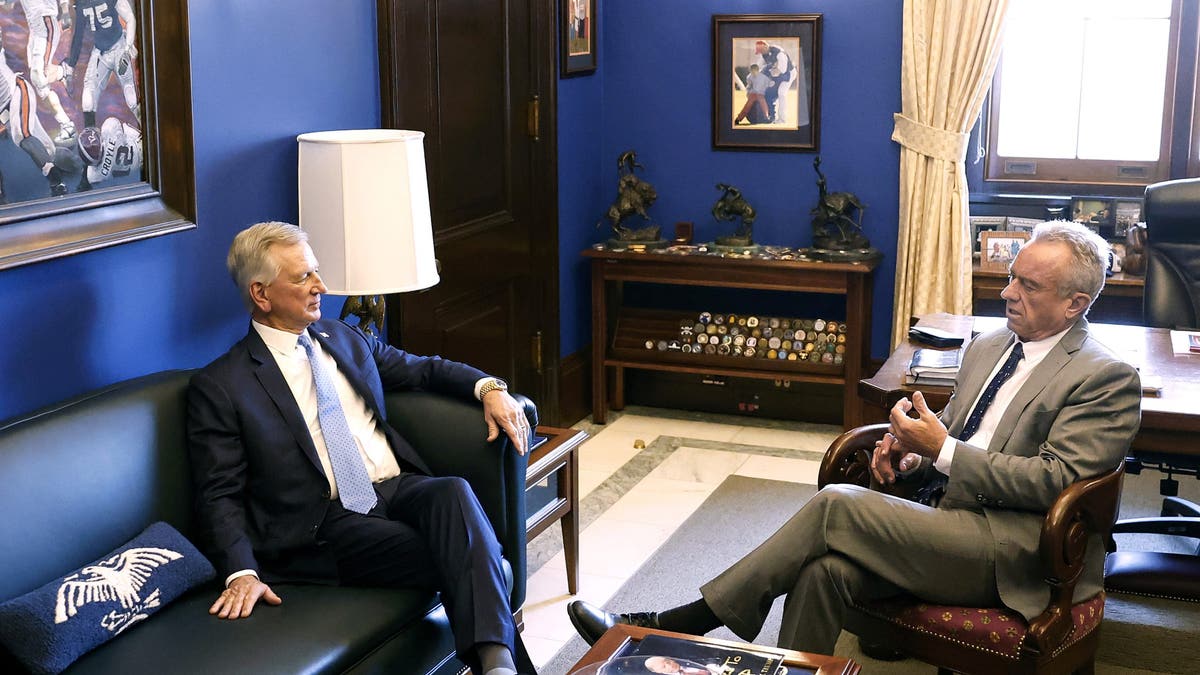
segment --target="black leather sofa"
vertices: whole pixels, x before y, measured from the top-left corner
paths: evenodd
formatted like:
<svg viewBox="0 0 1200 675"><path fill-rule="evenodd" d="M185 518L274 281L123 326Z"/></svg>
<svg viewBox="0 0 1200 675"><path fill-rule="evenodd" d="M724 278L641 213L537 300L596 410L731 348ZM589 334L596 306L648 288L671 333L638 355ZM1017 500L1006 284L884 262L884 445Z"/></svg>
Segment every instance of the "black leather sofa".
<svg viewBox="0 0 1200 675"><path fill-rule="evenodd" d="M168 371L121 383L0 425L0 577L0 602L22 595L115 549L156 521L165 521L193 540L192 490L185 444L186 389L190 371ZM247 620L221 621L206 613L220 589L217 580L192 591L73 663L67 673L456 673L464 667L455 657L447 619L436 595L407 590L287 585L274 586L285 602L279 607L260 606ZM470 482L492 522L512 572L511 601L515 612L525 597L525 458L510 450L504 436L489 445L479 405L424 392L402 392L387 395L388 421L419 449L437 449L422 456L437 475L460 475ZM14 657L0 648L0 670L23 672ZM524 399L531 426L536 426L536 408Z"/></svg>

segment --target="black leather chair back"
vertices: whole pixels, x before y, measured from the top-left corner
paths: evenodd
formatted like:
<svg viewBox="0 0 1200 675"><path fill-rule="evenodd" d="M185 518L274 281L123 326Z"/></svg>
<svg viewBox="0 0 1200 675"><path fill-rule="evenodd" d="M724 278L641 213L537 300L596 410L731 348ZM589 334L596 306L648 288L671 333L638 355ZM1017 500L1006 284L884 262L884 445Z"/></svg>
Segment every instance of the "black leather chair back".
<svg viewBox="0 0 1200 675"><path fill-rule="evenodd" d="M1200 179L1184 179L1157 183L1146 187L1144 209L1147 231L1145 288L1144 292L1143 321L1147 326L1180 329L1195 329L1200 327Z"/></svg>

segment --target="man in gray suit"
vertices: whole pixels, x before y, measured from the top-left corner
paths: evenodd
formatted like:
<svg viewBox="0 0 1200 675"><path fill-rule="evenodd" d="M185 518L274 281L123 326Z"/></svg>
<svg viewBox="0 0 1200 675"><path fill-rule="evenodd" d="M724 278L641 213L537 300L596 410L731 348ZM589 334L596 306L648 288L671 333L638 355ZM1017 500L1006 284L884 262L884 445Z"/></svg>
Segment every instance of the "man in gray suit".
<svg viewBox="0 0 1200 675"><path fill-rule="evenodd" d="M849 485L831 485L822 490L763 544L700 589L702 599L661 613L612 614L578 601L567 609L576 628L589 643L615 623L630 623L701 635L723 624L745 640L754 641L776 597L787 595L778 646L818 653L832 653L850 603L907 592L936 603L971 606L1005 605L1029 619L1046 609L1050 594L1037 571L1039 534L1044 515L1060 492L1074 482L1112 470L1121 463L1139 426L1141 392L1137 371L1091 337L1085 315L1104 284L1108 244L1081 225L1058 221L1040 224L1010 267L1010 282L1000 295L1006 302L1007 328L976 337L967 347L952 399L940 414L932 413L920 392L900 401L890 412L890 429L872 455L872 470L879 482L921 481L941 497L934 507ZM1089 542L1087 565L1075 591L1077 602L1101 590L1104 550L1098 538Z"/></svg>

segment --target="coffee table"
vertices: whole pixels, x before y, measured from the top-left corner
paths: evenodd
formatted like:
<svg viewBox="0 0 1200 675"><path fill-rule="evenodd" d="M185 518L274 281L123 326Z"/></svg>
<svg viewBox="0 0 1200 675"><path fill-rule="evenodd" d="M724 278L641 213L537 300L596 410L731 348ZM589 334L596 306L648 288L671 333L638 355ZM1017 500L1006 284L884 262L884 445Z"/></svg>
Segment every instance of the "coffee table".
<svg viewBox="0 0 1200 675"><path fill-rule="evenodd" d="M755 652L782 657L783 664L791 668L806 669L819 675L857 675L862 669L857 663L849 659L712 638L682 634L647 628L618 624L607 631L575 665L568 671L568 675L598 663L602 663L621 651L630 641L639 641L647 635L656 634L685 639L704 644L726 647L737 650Z"/></svg>

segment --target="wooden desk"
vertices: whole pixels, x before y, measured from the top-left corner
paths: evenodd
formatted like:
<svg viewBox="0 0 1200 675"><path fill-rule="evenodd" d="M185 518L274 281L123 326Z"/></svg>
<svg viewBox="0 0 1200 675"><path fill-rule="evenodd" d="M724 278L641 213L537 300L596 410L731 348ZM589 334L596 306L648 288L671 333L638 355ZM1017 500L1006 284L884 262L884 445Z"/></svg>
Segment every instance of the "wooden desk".
<svg viewBox="0 0 1200 675"><path fill-rule="evenodd" d="M535 433L549 439L531 452L528 460L526 486L527 493L544 480L553 476L556 484L556 496L535 513L527 516L527 538L531 540L558 520L561 524L569 594L575 595L578 587L578 561L579 541L578 508L579 501L577 448L587 439L587 432L574 429L538 426Z"/></svg>
<svg viewBox="0 0 1200 675"><path fill-rule="evenodd" d="M859 400L849 388L865 374L863 365L869 360L872 294L871 275L879 259L840 263L674 254L661 252L616 251L590 248L582 254L592 260L593 423L605 423L609 402L607 368L614 370L613 409L624 407L624 370L628 368L840 385L848 387L843 406L843 420L848 429L860 423ZM660 284L844 295L846 335L844 359L842 366L805 361L666 352L645 349L645 326L678 331L680 318L694 315L682 310L631 310L623 307L622 284L627 281ZM736 306L713 311L738 311ZM798 310L792 315L802 319L803 312Z"/></svg>
<svg viewBox="0 0 1200 675"><path fill-rule="evenodd" d="M656 634L681 638L701 643L727 647L738 650L756 652L783 657L783 665L804 670L813 670L819 675L858 675L862 667L852 660L840 657L828 656L773 647L769 647L706 637L688 635L647 628L618 624L606 632L572 668L568 670L568 675L579 673L591 673L589 666L603 663L626 647L629 643L638 641L647 635Z"/></svg>
<svg viewBox="0 0 1200 675"><path fill-rule="evenodd" d="M1163 388L1161 396L1143 396L1141 427L1131 449L1134 456L1156 463L1166 461L1178 466L1200 467L1200 361L1200 355L1173 355L1168 329L1092 323L1092 334L1117 354L1137 366L1143 376L1157 377ZM904 369L918 345L908 342L899 346L875 375L859 382L858 392L863 401L866 423L886 421L888 411L902 397L909 397L917 388L903 384ZM918 325L938 327L964 337L1002 327L1006 321L999 317L969 317L943 314L921 316ZM922 387L922 391L933 410L938 410L948 402L951 391L949 387Z"/></svg>

